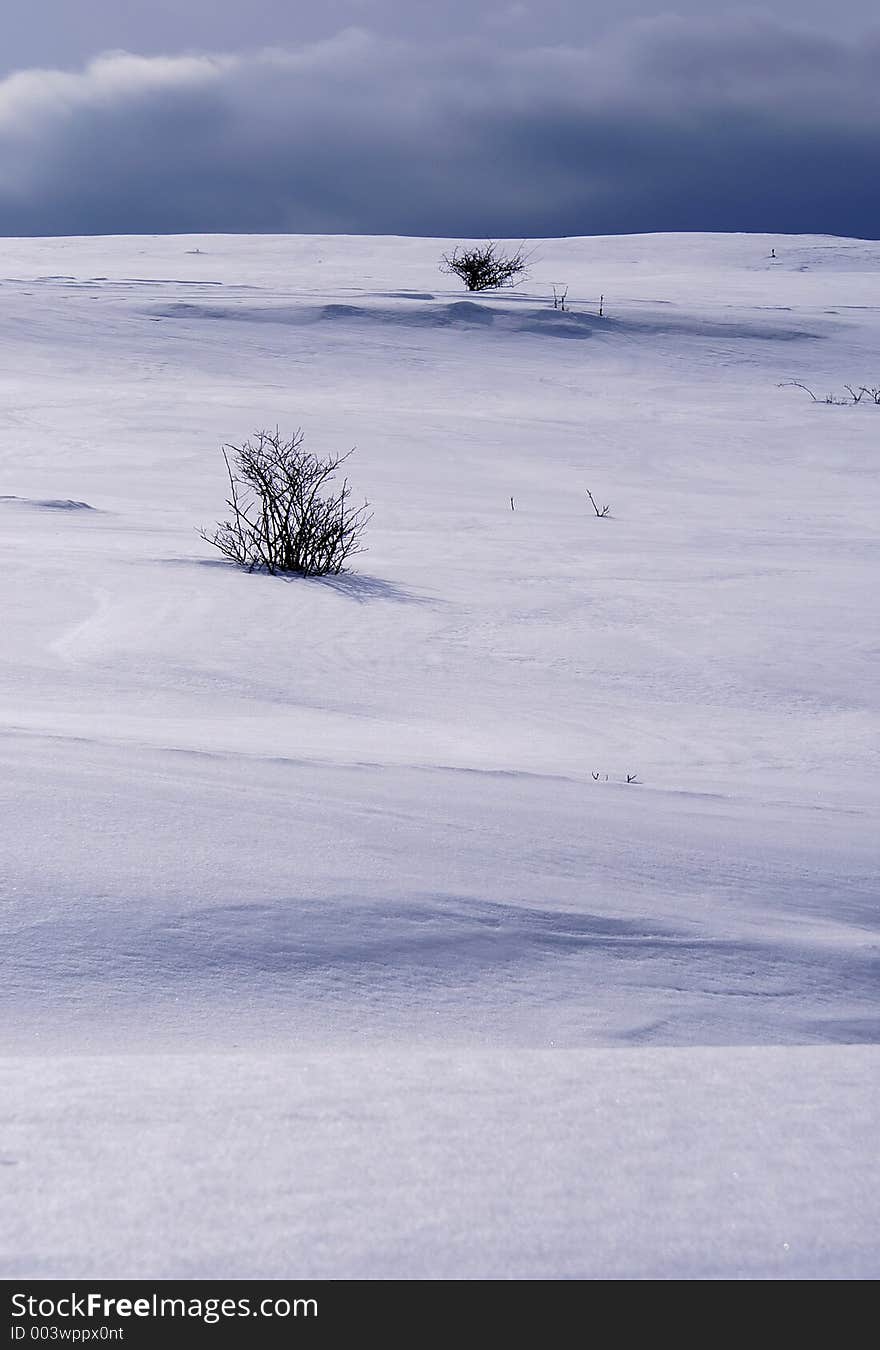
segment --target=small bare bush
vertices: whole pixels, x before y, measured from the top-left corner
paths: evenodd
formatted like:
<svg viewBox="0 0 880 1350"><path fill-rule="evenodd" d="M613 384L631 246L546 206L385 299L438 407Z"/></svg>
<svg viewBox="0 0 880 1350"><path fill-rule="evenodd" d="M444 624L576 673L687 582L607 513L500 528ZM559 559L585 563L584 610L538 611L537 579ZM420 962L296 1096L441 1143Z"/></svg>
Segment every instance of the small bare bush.
<svg viewBox="0 0 880 1350"><path fill-rule="evenodd" d="M863 399L880 407L880 386L870 387L845 384L846 396L830 392L822 396L817 394L802 382L791 380L780 383L779 387L796 387L806 392L814 403L838 406L857 406Z"/></svg>
<svg viewBox="0 0 880 1350"><path fill-rule="evenodd" d="M230 519L219 522L214 530L201 530L201 536L230 560L252 571L320 576L340 574L351 556L362 551L361 537L369 518L367 502L354 507L347 477L334 490L331 486L338 470L352 452L321 459L303 448L303 432L299 428L288 441L277 432L260 431L240 446L226 445L222 451L228 475Z"/></svg>
<svg viewBox="0 0 880 1350"><path fill-rule="evenodd" d="M457 247L451 255L443 255L440 266L440 271L460 277L468 291L476 292L515 285L526 277L529 259L521 246L514 254L505 254L494 241L468 248Z"/></svg>

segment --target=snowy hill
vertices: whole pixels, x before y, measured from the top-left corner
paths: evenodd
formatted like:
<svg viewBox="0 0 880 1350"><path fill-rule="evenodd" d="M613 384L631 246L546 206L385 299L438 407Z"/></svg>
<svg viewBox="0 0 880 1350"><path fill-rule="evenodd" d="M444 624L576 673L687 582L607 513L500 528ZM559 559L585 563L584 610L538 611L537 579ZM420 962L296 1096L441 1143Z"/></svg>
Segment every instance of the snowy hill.
<svg viewBox="0 0 880 1350"><path fill-rule="evenodd" d="M880 243L828 238L684 235L552 240L537 247L529 280L517 290L468 297L437 269L452 240L291 236L5 240L0 280L0 448L2 857L4 1169L13 1227L0 1252L4 1275L875 1276L878 994L876 577L880 407L815 404L793 379L824 393L880 383ZM246 575L227 565L196 533L225 513L221 445L277 425L320 453L357 446L349 477L375 513L353 574L319 582ZM124 1220L117 1201L134 1149L141 1178ZM553 310L552 283L568 287L568 312Z"/></svg>

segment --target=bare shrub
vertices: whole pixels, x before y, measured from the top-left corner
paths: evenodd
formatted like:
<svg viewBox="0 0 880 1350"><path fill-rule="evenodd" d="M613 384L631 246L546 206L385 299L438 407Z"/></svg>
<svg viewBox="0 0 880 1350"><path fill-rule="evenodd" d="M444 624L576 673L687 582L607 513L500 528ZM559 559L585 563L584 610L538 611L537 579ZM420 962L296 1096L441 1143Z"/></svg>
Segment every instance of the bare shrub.
<svg viewBox="0 0 880 1350"><path fill-rule="evenodd" d="M790 380L781 383L778 387L796 387L806 392L814 403L838 406L857 406L864 398L880 407L880 386L870 387L845 384L844 389L848 392L846 397L830 392L820 397L810 388L800 381Z"/></svg>
<svg viewBox="0 0 880 1350"><path fill-rule="evenodd" d="M229 519L219 522L215 530L200 530L201 537L220 550L225 557L249 570L312 576L335 575L343 571L348 558L362 550L360 539L369 518L368 503L353 507L347 477L337 488L322 495L352 451L322 459L303 449L303 432L299 428L288 441L277 432L260 431L240 446L226 445L222 450L229 481Z"/></svg>
<svg viewBox="0 0 880 1350"><path fill-rule="evenodd" d="M515 285L526 277L529 259L522 246L511 254L505 254L494 241L468 248L457 247L451 255L443 255L440 266L440 271L460 277L468 291L475 292Z"/></svg>

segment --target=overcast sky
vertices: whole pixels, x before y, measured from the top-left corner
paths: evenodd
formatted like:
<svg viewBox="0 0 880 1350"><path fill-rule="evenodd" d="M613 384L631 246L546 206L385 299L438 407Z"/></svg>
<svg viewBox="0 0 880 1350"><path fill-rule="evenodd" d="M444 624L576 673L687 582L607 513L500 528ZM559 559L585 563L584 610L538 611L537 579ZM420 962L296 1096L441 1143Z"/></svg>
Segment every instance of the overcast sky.
<svg viewBox="0 0 880 1350"><path fill-rule="evenodd" d="M644 0L493 3L489 0L325 0L320 5L264 0L2 0L3 46L0 63L0 234L226 231L335 231L502 237L663 230L763 230L880 236L880 25L873 0L775 0L760 7L679 2L673 15Z"/></svg>

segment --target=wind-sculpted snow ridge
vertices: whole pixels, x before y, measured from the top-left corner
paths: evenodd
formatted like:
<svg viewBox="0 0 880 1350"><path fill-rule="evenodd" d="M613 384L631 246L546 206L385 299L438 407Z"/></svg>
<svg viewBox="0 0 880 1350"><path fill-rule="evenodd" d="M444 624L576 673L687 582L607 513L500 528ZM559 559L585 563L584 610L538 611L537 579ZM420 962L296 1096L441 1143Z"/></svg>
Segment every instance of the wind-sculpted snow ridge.
<svg viewBox="0 0 880 1350"><path fill-rule="evenodd" d="M186 302L151 306L147 313L158 318L196 321L201 320L261 324L305 325L323 322L360 323L429 328L491 329L494 333L584 339L597 335L610 338L661 335L751 341L795 341L823 336L809 328L798 328L767 321L747 323L660 312L625 318L605 318L573 308L563 312L547 306L532 308L499 300L496 305L464 299L420 308L409 306L385 307L375 304L332 303L321 306L246 305L216 306Z"/></svg>
<svg viewBox="0 0 880 1350"><path fill-rule="evenodd" d="M876 848L861 849L862 820L830 809L811 845L788 808L768 806L757 827L746 802L530 774L339 764L140 748L141 779L98 836L84 840L78 822L100 809L105 784L124 783L131 750L125 744L10 737L1 761L12 766L26 806L8 804L7 826L27 839L27 802L43 800L42 829L29 863L48 885L44 898L12 896L2 923L9 974L0 998L4 1012L0 1051L22 1049L37 1030L44 1049L104 1049L269 1043L287 1046L418 1043L581 1046L861 1042L878 1040ZM148 846L154 836L162 840L163 868L157 877ZM122 827L131 861L120 866L115 840Z"/></svg>
<svg viewBox="0 0 880 1350"><path fill-rule="evenodd" d="M267 903L229 904L148 918L135 905L121 912L92 902L86 926L70 918L8 934L3 945L19 976L2 1001L34 1026L46 1026L45 1006L67 1013L65 1042L95 1047L125 1043L142 1054L154 1044L259 1044L262 1035L292 1047L409 1041L537 1046L739 1044L875 1043L880 1037L876 990L880 967L876 952L756 937L708 935L697 926L677 931L666 925L435 894L393 903L336 896L319 901L296 894ZM87 1010L88 1003L112 1022L105 1027Z"/></svg>
<svg viewBox="0 0 880 1350"><path fill-rule="evenodd" d="M83 511L84 510L91 511L95 509L89 503L70 499L32 499L3 494L0 498L0 503L7 503L44 510Z"/></svg>

